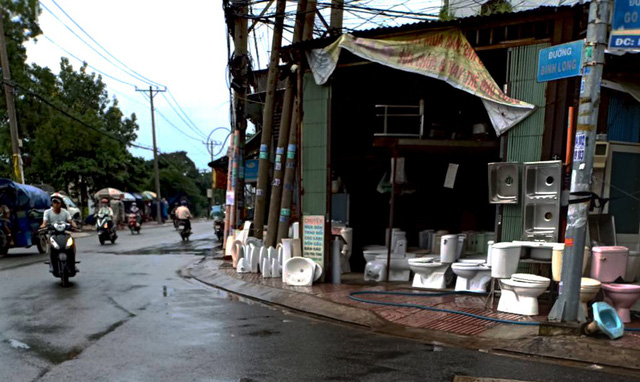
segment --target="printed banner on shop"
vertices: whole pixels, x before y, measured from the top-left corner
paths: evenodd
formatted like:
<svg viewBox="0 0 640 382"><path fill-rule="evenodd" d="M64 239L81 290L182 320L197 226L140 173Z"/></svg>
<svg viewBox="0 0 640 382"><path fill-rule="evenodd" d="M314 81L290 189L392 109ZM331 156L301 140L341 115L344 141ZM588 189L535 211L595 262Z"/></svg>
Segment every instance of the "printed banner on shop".
<svg viewBox="0 0 640 382"><path fill-rule="evenodd" d="M306 54L317 84L324 84L336 68L341 47L362 58L390 67L442 80L459 89L481 98L488 112L495 130L499 135L532 113L535 107L534 105L508 97L492 78L472 47L458 28L432 31L384 39L357 38L349 34L342 35L337 41L322 49L314 49Z"/></svg>

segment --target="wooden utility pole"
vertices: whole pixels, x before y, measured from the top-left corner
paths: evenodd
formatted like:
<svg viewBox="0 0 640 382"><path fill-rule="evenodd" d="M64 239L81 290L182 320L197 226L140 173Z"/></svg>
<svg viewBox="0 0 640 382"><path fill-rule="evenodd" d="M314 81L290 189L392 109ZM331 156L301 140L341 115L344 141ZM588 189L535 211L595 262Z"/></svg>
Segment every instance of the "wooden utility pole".
<svg viewBox="0 0 640 382"><path fill-rule="evenodd" d="M298 62L297 78L296 85L296 97L295 99L287 149L287 155L285 169L284 182L280 206L280 218L279 218L277 239L278 243L282 238L288 237L288 233L291 214L291 208L295 183L296 171L299 153L298 146L298 136L301 127L303 112L302 106L303 98L303 71L301 66L301 62ZM315 0L308 0L307 7L301 41L307 40L313 38L313 28L317 3Z"/></svg>
<svg viewBox="0 0 640 382"><path fill-rule="evenodd" d="M9 119L10 131L12 147L12 160L14 172L14 180L19 183L24 183L24 176L20 148L18 131L17 118L13 93L13 88L10 84L11 79L3 22L4 9L0 7L0 63L2 67L2 71L5 97L7 110Z"/></svg>
<svg viewBox="0 0 640 382"><path fill-rule="evenodd" d="M609 22L612 8L610 0L595 0L590 3L585 49L584 69L582 79L584 87L580 92L578 122L574 146L574 158L572 166L571 195L575 197L590 195L596 139L596 129L600 99L600 89L607 42ZM547 318L551 321L575 322L585 320L584 313L580 306L580 298L581 274L586 235L587 219L591 198L583 198L569 201L562 270L563 289Z"/></svg>
<svg viewBox="0 0 640 382"><path fill-rule="evenodd" d="M308 0L306 13L305 16L305 23L303 31L302 40L303 41L309 40L313 39L313 34L315 22L315 17L317 10L317 0Z"/></svg>
<svg viewBox="0 0 640 382"><path fill-rule="evenodd" d="M285 81L285 92L284 96L279 129L278 143L276 147L276 154L275 158L268 217L267 233L265 245L275 247L277 244L278 228L278 219L280 215L280 207L282 194L283 176L285 171L284 166L286 158L287 147L292 118L292 112L296 81L291 77L295 74L290 74ZM293 43L299 42L304 25L305 13L307 4L307 0L299 0L298 5L293 36Z"/></svg>
<svg viewBox="0 0 640 382"><path fill-rule="evenodd" d="M276 4L276 15L271 49L271 53L267 77L266 98L263 113L261 142L259 154L259 163L253 224L254 228L254 236L259 239L263 238L266 196L268 186L270 162L269 157L271 150L270 148L272 141L273 119L275 111L275 95L277 86L279 57L284 23L284 15L286 7L286 0L278 0Z"/></svg>
<svg viewBox="0 0 640 382"><path fill-rule="evenodd" d="M158 157L158 153L156 139L154 111L153 99L156 94L160 92L165 92L167 89L156 89L154 90L152 86L149 86L149 90L137 89L136 87L136 91L149 92L148 96L150 101L151 115L152 129L153 143L154 165L155 184L157 201L156 206L156 220L158 224L162 224L161 203L161 196L159 174Z"/></svg>

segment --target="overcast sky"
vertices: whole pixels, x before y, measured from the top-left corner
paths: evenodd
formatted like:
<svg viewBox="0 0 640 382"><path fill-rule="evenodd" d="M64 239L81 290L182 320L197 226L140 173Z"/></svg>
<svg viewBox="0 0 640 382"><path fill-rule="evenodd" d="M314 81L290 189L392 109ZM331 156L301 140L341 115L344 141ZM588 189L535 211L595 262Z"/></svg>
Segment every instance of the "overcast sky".
<svg viewBox="0 0 640 382"><path fill-rule="evenodd" d="M150 84L146 79L136 78L137 74L167 87L168 92L158 94L154 99L157 142L160 152L186 151L199 169L206 169L211 158L204 143L215 127L229 127L229 96L226 77L227 46L226 33L221 1L201 0L190 0L179 2L168 0L41 0L42 12L39 21L43 34L36 43L27 44L28 60L59 73L60 57L68 57L76 71L84 60L91 66L90 72L102 71L109 95L118 99L120 108L125 115L136 114L139 126L137 143L152 147L150 104L144 93L136 92L136 87L148 90ZM152 158L152 152L134 148L131 153L148 159ZM212 135L212 140L223 142L228 132L219 130ZM189 118L178 116L181 107ZM82 38L75 36L68 28ZM92 49L101 53L104 58Z"/></svg>

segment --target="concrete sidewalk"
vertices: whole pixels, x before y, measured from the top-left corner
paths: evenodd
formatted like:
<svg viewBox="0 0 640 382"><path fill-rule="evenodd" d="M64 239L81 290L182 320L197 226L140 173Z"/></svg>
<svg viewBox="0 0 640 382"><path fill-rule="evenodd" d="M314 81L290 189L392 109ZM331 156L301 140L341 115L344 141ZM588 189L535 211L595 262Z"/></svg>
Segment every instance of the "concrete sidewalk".
<svg viewBox="0 0 640 382"><path fill-rule="evenodd" d="M293 287L284 285L280 279L271 278L265 279L259 274L237 274L230 261L207 258L185 270L190 276L204 283L239 295L313 315L367 328L377 332L409 338L432 343L516 356L532 356L582 366L589 365L595 368L605 368L609 371L640 376L640 332L626 332L623 338L613 341L604 336L593 337L579 336L538 336L538 326L524 326L500 323L455 314L425 310L413 307L382 306L355 301L349 298L350 293L358 291L383 291L406 292L413 294L430 291L413 289L409 282L374 283L364 281L361 273L344 274L343 283L338 285L322 283L309 287ZM390 303L410 304L461 311L504 320L523 321L544 321L551 302L541 298L541 312L544 316L530 317L501 313L487 305L485 296L457 295L434 297L395 295L374 296L358 296ZM637 319L626 327L640 327L640 320Z"/></svg>

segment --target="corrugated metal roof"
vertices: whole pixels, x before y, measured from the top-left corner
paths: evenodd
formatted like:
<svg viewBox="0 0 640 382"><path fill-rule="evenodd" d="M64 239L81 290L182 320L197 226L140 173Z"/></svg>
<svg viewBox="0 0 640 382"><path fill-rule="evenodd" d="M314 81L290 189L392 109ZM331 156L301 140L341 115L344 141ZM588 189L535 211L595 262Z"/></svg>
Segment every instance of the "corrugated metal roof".
<svg viewBox="0 0 640 382"><path fill-rule="evenodd" d="M481 23L484 24L510 20L517 14L518 18L524 18L534 16L539 16L550 15L565 10L571 9L577 5L581 6L588 3L574 0L564 2L560 0L561 6L550 6L544 5L538 8L525 10L494 14L486 16L479 15L466 17L457 18L449 21L431 20L405 24L400 26L379 28L373 28L364 30L349 32L356 37L370 37L419 30L458 26L468 26ZM321 48L330 44L336 40L337 36L329 37L303 41L298 43L283 47L283 50L299 49L304 50Z"/></svg>

